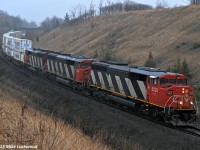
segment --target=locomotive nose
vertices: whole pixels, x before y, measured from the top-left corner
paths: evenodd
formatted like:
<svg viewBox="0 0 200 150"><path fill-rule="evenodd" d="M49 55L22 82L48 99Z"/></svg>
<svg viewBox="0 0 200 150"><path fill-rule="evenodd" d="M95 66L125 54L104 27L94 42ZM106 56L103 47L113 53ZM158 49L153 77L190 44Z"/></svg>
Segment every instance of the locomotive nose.
<svg viewBox="0 0 200 150"><path fill-rule="evenodd" d="M179 108L184 108L182 109L187 108L193 108L194 103L193 100L193 90L189 87L179 87L175 89L174 94L174 95L178 95L180 96L179 99L179 103L178 101L179 105Z"/></svg>

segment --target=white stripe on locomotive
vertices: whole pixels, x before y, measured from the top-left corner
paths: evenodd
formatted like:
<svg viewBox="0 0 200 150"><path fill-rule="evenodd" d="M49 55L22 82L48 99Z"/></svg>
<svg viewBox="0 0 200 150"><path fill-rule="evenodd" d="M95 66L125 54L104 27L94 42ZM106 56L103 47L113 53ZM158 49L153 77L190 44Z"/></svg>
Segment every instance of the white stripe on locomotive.
<svg viewBox="0 0 200 150"><path fill-rule="evenodd" d="M71 65L70 66L72 72L73 78L74 76L74 67L75 66Z"/></svg>
<svg viewBox="0 0 200 150"><path fill-rule="evenodd" d="M40 68L40 64L39 57L36 57L37 61L37 67Z"/></svg>
<svg viewBox="0 0 200 150"><path fill-rule="evenodd" d="M32 58L33 66L35 66L34 56L32 54Z"/></svg>
<svg viewBox="0 0 200 150"><path fill-rule="evenodd" d="M106 74L106 75L108 82L110 90L115 91L112 81L110 74Z"/></svg>
<svg viewBox="0 0 200 150"><path fill-rule="evenodd" d="M115 76L116 81L118 86L118 88L121 94L125 94L121 81L119 76Z"/></svg>
<svg viewBox="0 0 200 150"><path fill-rule="evenodd" d="M61 62L59 63L61 72L61 76L64 76L62 64Z"/></svg>
<svg viewBox="0 0 200 150"><path fill-rule="evenodd" d="M40 56L40 64L42 70L43 68L43 60Z"/></svg>
<svg viewBox="0 0 200 150"><path fill-rule="evenodd" d="M137 97L137 95L130 80L129 78L125 78L127 86L128 86L129 91L131 95L131 96L136 97Z"/></svg>
<svg viewBox="0 0 200 150"><path fill-rule="evenodd" d="M58 66L56 61L55 63L55 72L58 76L59 75Z"/></svg>
<svg viewBox="0 0 200 150"><path fill-rule="evenodd" d="M50 73L50 63L48 59L47 62L47 69Z"/></svg>
<svg viewBox="0 0 200 150"><path fill-rule="evenodd" d="M36 55L33 56L35 63L35 67L37 67L37 60L35 56Z"/></svg>
<svg viewBox="0 0 200 150"><path fill-rule="evenodd" d="M35 64L34 59L32 54L31 58L32 56L32 62L34 67Z"/></svg>
<svg viewBox="0 0 200 150"><path fill-rule="evenodd" d="M29 65L32 66L32 62L31 55L29 55L28 58L29 61L28 62Z"/></svg>
<svg viewBox="0 0 200 150"><path fill-rule="evenodd" d="M92 81L94 85L98 84L96 82L96 80L93 69L91 72Z"/></svg>
<svg viewBox="0 0 200 150"><path fill-rule="evenodd" d="M64 67L67 77L70 78L69 71L67 65L68 64L64 64Z"/></svg>
<svg viewBox="0 0 200 150"><path fill-rule="evenodd" d="M143 81L141 81L137 80L138 84L143 95L144 99L146 99L146 88Z"/></svg>
<svg viewBox="0 0 200 150"><path fill-rule="evenodd" d="M35 67L38 67L38 56L37 58L34 54L35 63Z"/></svg>
<svg viewBox="0 0 200 150"><path fill-rule="evenodd" d="M52 73L56 73L54 71L54 67L53 62L51 59L50 64L52 69Z"/></svg>
<svg viewBox="0 0 200 150"><path fill-rule="evenodd" d="M58 74L61 76L62 75L60 69L60 65L58 61L57 64Z"/></svg>
<svg viewBox="0 0 200 150"><path fill-rule="evenodd" d="M106 89L105 83L103 79L102 73L100 72L98 72L98 75L100 82L102 88Z"/></svg>
<svg viewBox="0 0 200 150"><path fill-rule="evenodd" d="M32 55L30 55L31 66L33 66L33 62Z"/></svg>
<svg viewBox="0 0 200 150"><path fill-rule="evenodd" d="M32 62L32 66L34 66L34 62L33 55L31 55Z"/></svg>

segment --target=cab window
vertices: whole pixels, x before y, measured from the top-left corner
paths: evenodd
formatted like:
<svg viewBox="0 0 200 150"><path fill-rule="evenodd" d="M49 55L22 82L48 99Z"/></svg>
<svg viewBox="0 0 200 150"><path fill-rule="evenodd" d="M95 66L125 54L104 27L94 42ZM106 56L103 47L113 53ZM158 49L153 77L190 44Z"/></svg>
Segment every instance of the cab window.
<svg viewBox="0 0 200 150"><path fill-rule="evenodd" d="M177 82L178 85L184 84L182 82L182 79L178 79Z"/></svg>
<svg viewBox="0 0 200 150"><path fill-rule="evenodd" d="M165 78L161 78L160 81L160 85L163 85L168 83L168 79Z"/></svg>
<svg viewBox="0 0 200 150"><path fill-rule="evenodd" d="M148 83L150 83L150 78L148 78Z"/></svg>
<svg viewBox="0 0 200 150"><path fill-rule="evenodd" d="M169 83L176 84L176 79L169 79Z"/></svg>
<svg viewBox="0 0 200 150"><path fill-rule="evenodd" d="M187 80L185 79L178 79L177 82L178 85L187 85Z"/></svg>
<svg viewBox="0 0 200 150"><path fill-rule="evenodd" d="M158 79L156 78L152 78L151 81L152 84L154 85L158 85Z"/></svg>
<svg viewBox="0 0 200 150"><path fill-rule="evenodd" d="M183 79L182 81L183 85L187 85L187 79Z"/></svg>
<svg viewBox="0 0 200 150"><path fill-rule="evenodd" d="M187 85L187 79L171 79L161 78L160 80L160 84L161 86L165 84L169 84L180 85Z"/></svg>

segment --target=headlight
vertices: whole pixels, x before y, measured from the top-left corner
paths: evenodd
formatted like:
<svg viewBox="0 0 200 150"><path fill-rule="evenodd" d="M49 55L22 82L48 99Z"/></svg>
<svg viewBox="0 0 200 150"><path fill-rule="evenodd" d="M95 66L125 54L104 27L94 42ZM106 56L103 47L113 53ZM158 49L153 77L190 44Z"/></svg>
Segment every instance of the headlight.
<svg viewBox="0 0 200 150"><path fill-rule="evenodd" d="M182 105L183 105L183 101L179 101L179 104Z"/></svg>
<svg viewBox="0 0 200 150"><path fill-rule="evenodd" d="M194 104L193 101L190 101L190 104L193 105Z"/></svg>
<svg viewBox="0 0 200 150"><path fill-rule="evenodd" d="M182 92L184 95L185 92L185 88L182 88Z"/></svg>

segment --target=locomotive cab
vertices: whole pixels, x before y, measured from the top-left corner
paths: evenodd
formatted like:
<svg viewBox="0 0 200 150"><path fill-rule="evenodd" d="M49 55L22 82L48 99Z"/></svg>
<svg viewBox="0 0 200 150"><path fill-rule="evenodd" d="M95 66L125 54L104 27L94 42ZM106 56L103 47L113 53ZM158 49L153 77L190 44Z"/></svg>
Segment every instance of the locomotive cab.
<svg viewBox="0 0 200 150"><path fill-rule="evenodd" d="M75 81L86 84L88 81L90 77L91 71L91 69L90 64L95 60L84 60L80 62L76 62L75 65Z"/></svg>
<svg viewBox="0 0 200 150"><path fill-rule="evenodd" d="M164 75L159 77L153 76L149 76L147 79L147 96L150 104L154 104L160 108L162 108L165 115L173 116L172 114L177 117L181 120L185 121L189 121L189 118L194 120L197 118L193 118L196 116L195 106L194 89L191 87L187 85L187 79L184 75L180 74L171 73L167 73ZM184 112L184 113L181 112L185 111Z"/></svg>

